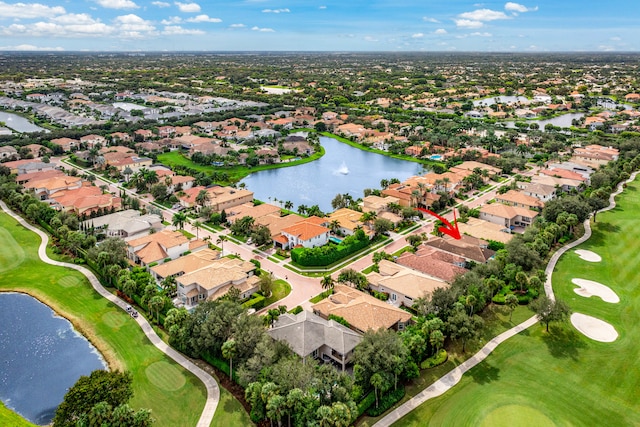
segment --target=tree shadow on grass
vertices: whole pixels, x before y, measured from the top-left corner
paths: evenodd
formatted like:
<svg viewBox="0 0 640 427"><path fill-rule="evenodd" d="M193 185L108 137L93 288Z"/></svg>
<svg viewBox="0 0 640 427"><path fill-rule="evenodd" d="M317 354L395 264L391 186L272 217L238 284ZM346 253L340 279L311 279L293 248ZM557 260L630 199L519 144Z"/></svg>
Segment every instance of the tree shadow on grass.
<svg viewBox="0 0 640 427"><path fill-rule="evenodd" d="M490 383L499 379L500 369L490 364L485 360L483 363L479 365L474 369L472 369L469 373L475 382L481 385Z"/></svg>
<svg viewBox="0 0 640 427"><path fill-rule="evenodd" d="M620 231L620 226L606 222L597 222L591 231L595 234L596 233L615 233Z"/></svg>
<svg viewBox="0 0 640 427"><path fill-rule="evenodd" d="M547 346L550 354L556 358L570 358L577 361L579 354L579 350L585 348L586 345L581 338L581 335L576 331L563 325L550 325L549 332L544 331L542 337L543 341Z"/></svg>

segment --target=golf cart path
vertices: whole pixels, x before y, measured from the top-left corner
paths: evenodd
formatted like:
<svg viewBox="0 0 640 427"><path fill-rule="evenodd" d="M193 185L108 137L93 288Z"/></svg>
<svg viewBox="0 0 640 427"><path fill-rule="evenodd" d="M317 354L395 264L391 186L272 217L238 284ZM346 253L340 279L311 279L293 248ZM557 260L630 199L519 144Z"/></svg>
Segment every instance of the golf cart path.
<svg viewBox="0 0 640 427"><path fill-rule="evenodd" d="M207 392L207 397L205 405L196 427L210 427L220 399L220 389L215 379L184 356L163 342L146 319L142 316L138 316L135 320L153 345L180 365L200 379L205 385ZM78 271L85 275L95 290L102 296L125 311L128 304L105 289L93 273L83 266L52 260L45 254L49 238L47 234L28 223L21 217L8 208L4 202L0 201L0 207L23 226L41 237L41 242L38 249L38 255L43 262L52 265L70 268Z"/></svg>

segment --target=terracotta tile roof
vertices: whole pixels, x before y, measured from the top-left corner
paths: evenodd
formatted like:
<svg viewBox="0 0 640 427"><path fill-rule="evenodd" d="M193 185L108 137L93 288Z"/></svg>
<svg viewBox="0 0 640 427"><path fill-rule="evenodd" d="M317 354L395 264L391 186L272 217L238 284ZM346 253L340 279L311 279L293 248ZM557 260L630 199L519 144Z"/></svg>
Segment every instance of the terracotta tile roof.
<svg viewBox="0 0 640 427"><path fill-rule="evenodd" d="M410 297L414 301L419 298L431 295L435 289L449 287L449 284L444 281L435 279L403 266L387 260L382 260L379 264L380 273L373 272L367 275L369 283L387 292L391 290L403 295Z"/></svg>
<svg viewBox="0 0 640 427"><path fill-rule="evenodd" d="M246 216L250 216L256 220L264 216L271 214L278 214L279 217L281 208L272 204L264 203L256 206L252 203L245 203L226 210L228 221L233 222L238 219L242 218Z"/></svg>
<svg viewBox="0 0 640 427"><path fill-rule="evenodd" d="M226 285L233 285L238 287L247 281L249 273L256 269L255 264L235 258L221 258L211 262L210 264L202 268L189 272L187 272L183 275L176 278L178 283L187 286L195 283L201 288L210 291L218 287ZM255 278L259 281L258 276L251 276Z"/></svg>
<svg viewBox="0 0 640 427"><path fill-rule="evenodd" d="M499 242L506 243L512 239L514 235L509 233L502 232L501 230L504 229L504 226L479 219L480 218L469 218L468 223L458 223L459 230L463 234L467 234L480 239L491 240Z"/></svg>
<svg viewBox="0 0 640 427"><path fill-rule="evenodd" d="M336 285L334 288L334 294L312 306L313 311L326 319L331 314L342 317L349 323L351 327L358 331L365 332L369 330L376 330L380 328L388 329L395 326L399 322L409 322L412 318L411 314L357 290L343 285Z"/></svg>
<svg viewBox="0 0 640 427"><path fill-rule="evenodd" d="M544 205L540 200L534 197L526 195L519 191L514 190L510 190L502 195L498 194L496 196L496 201L501 203L522 205L530 207L542 208Z"/></svg>
<svg viewBox="0 0 640 427"><path fill-rule="evenodd" d="M545 169L540 171L540 173L550 176L556 176L562 178L572 179L582 181L586 181L586 178L580 174L576 172L571 171L564 169L560 169L557 168L553 169Z"/></svg>
<svg viewBox="0 0 640 427"><path fill-rule="evenodd" d="M539 212L526 208L515 206L511 206L500 203L493 203L491 204L486 204L480 208L480 212L499 217L509 219L513 219L518 216L522 216L530 218L534 218L538 216Z"/></svg>
<svg viewBox="0 0 640 427"><path fill-rule="evenodd" d="M165 249L167 249L186 244L190 241L180 232L165 229L159 232L128 241L127 245L131 248L142 246L135 254L146 264L165 259L168 255Z"/></svg>
<svg viewBox="0 0 640 427"><path fill-rule="evenodd" d="M307 241L317 236L330 232L328 228L306 221L302 221L289 227L282 229L282 233L286 233L292 236L296 236L303 241Z"/></svg>
<svg viewBox="0 0 640 427"><path fill-rule="evenodd" d="M203 249L203 250L183 256L171 261L152 267L150 270L160 277L163 278L173 275L180 275L201 269L214 264L212 263L219 258L220 254L218 251L207 249Z"/></svg>
<svg viewBox="0 0 640 427"><path fill-rule="evenodd" d="M456 256L429 246L421 245L416 253L408 252L403 253L397 260L398 264L414 269L428 275L445 281L451 283L457 275L464 274L467 270L464 268L453 264L453 262L464 262L464 258Z"/></svg>
<svg viewBox="0 0 640 427"><path fill-rule="evenodd" d="M480 263L486 263L495 253L495 252L486 248L487 242L470 236L464 235L459 240L448 237L443 238L437 237L429 240L425 244L455 255L461 256L468 260ZM500 205L505 207L512 208L505 205Z"/></svg>

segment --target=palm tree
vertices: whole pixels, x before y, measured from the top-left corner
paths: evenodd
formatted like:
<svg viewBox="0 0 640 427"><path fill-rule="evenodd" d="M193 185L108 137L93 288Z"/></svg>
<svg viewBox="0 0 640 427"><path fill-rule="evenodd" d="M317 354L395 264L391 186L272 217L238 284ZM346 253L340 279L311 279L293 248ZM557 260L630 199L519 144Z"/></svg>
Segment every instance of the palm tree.
<svg viewBox="0 0 640 427"><path fill-rule="evenodd" d="M174 275L170 275L170 276L165 277L160 284L167 296L171 297L175 297L177 289L176 286L177 285L175 276Z"/></svg>
<svg viewBox="0 0 640 427"><path fill-rule="evenodd" d="M368 226L366 227L371 228L370 224L373 221L377 218L377 213L374 211L370 211L362 214L362 216L358 219L363 222Z"/></svg>
<svg viewBox="0 0 640 427"><path fill-rule="evenodd" d="M512 316L513 312L518 305L519 303L518 298L513 294L508 294L505 298L505 303L509 309L510 311L510 316L509 320L511 323L512 319Z"/></svg>
<svg viewBox="0 0 640 427"><path fill-rule="evenodd" d="M326 275L322 278L321 282L322 288L326 290L333 290L334 286L335 286L335 282L331 275Z"/></svg>
<svg viewBox="0 0 640 427"><path fill-rule="evenodd" d="M175 214L174 214L172 218L172 225L176 226L180 229L183 229L185 223L187 219L187 215L185 213L179 212Z"/></svg>
<svg viewBox="0 0 640 427"><path fill-rule="evenodd" d="M284 208L287 210L292 210L294 203L288 200L284 202Z"/></svg>
<svg viewBox="0 0 640 427"><path fill-rule="evenodd" d="M221 246L221 255L223 255L224 251L224 242L228 240L228 238L226 235L220 234L219 234L217 239L215 243Z"/></svg>
<svg viewBox="0 0 640 427"><path fill-rule="evenodd" d="M230 363L230 378L233 382L233 358L235 357L237 350L236 341L232 338L225 341L221 348L221 352L223 357L229 359Z"/></svg>
<svg viewBox="0 0 640 427"><path fill-rule="evenodd" d="M340 224L338 220L332 220L329 224L329 228L333 234L337 234L340 229Z"/></svg>
<svg viewBox="0 0 640 427"><path fill-rule="evenodd" d="M210 199L210 196L207 190L203 189L199 191L199 192L195 199L196 203L202 207L205 206Z"/></svg>
<svg viewBox="0 0 640 427"><path fill-rule="evenodd" d="M199 229L202 225L202 222L198 220L194 220L196 221L193 221L192 225L196 230L196 238L199 239Z"/></svg>
<svg viewBox="0 0 640 427"><path fill-rule="evenodd" d="M159 323L159 313L160 309L164 306L165 302L164 298L160 295L156 295L152 297L151 297L148 304L149 304L150 311L155 311L156 315L156 322Z"/></svg>

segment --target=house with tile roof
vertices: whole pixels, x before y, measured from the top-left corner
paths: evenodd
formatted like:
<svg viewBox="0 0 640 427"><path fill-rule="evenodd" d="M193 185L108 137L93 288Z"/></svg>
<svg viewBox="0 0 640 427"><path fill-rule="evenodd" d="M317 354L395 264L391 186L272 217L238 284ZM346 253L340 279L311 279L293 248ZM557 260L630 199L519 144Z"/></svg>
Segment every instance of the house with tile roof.
<svg viewBox="0 0 640 427"><path fill-rule="evenodd" d="M196 207L196 198L201 190L206 190L209 197L205 205L211 207L213 211L220 212L224 210L226 211L236 206L253 201L254 192L244 189L236 189L232 187L214 186L209 187L197 186L183 191L185 194L179 198L181 205L186 208Z"/></svg>
<svg viewBox="0 0 640 427"><path fill-rule="evenodd" d="M480 219L502 225L506 228L512 229L516 227L525 227L530 226L539 213L530 209L516 206L510 206L500 203L494 203L492 204L486 204L480 208Z"/></svg>
<svg viewBox="0 0 640 427"><path fill-rule="evenodd" d="M0 159L4 160L5 159L11 159L9 158L17 159L18 157L18 151L12 146L7 146L0 146Z"/></svg>
<svg viewBox="0 0 640 427"><path fill-rule="evenodd" d="M75 176L68 176L64 174L55 174L55 175L33 179L23 185L24 189L31 192L42 200L49 199L58 192L65 190L77 189L82 187L83 183L81 177Z"/></svg>
<svg viewBox="0 0 640 427"><path fill-rule="evenodd" d="M79 140L81 144L86 144L87 149L90 149L94 147L99 144L102 146L105 146L107 141L103 136L98 135L94 134L90 134L90 135L81 136Z"/></svg>
<svg viewBox="0 0 640 427"><path fill-rule="evenodd" d="M365 233L370 236L373 234L372 229L359 219L362 217L363 213L349 208L340 208L329 214L326 221L323 225L327 226L335 220L339 226L339 234L346 236L349 235L353 235L357 229L362 228Z"/></svg>
<svg viewBox="0 0 640 427"><path fill-rule="evenodd" d="M283 239L275 241L276 245L280 246L284 249L291 249L295 247L300 246L307 248L312 248L324 245L328 243L330 235L330 229L319 224L311 218L301 221L291 226L282 229L281 232ZM284 243L284 239L286 239L286 243Z"/></svg>
<svg viewBox="0 0 640 427"><path fill-rule="evenodd" d="M178 258L186 252L200 250L207 247L207 243L201 240L194 240L193 243L180 232L166 229L159 232L127 241L127 254L129 259L135 263L145 266L154 263L162 264L165 260Z"/></svg>
<svg viewBox="0 0 640 427"><path fill-rule="evenodd" d="M55 193L51 198L53 200L52 207L66 211L71 211L82 217L90 215L96 212L111 212L121 209L122 205L122 199L110 193L103 193L101 189L95 186L90 185L86 185L76 189L67 189Z"/></svg>
<svg viewBox="0 0 640 427"><path fill-rule="evenodd" d="M467 265L471 263L485 263L495 255L495 251L488 249L488 242L468 235L462 235L460 239L455 239L450 236L438 237L434 237L423 244L440 250L465 259Z"/></svg>
<svg viewBox="0 0 640 427"><path fill-rule="evenodd" d="M288 313L281 315L273 327L266 332L274 339L286 342L294 352L303 359L310 358L335 363L344 371L346 366L351 362L354 349L362 341L362 336L356 332L332 320L327 320L309 311L303 311L295 315Z"/></svg>
<svg viewBox="0 0 640 427"><path fill-rule="evenodd" d="M451 285L442 280L433 278L404 266L387 260L381 260L378 265L379 272L374 271L366 275L370 288L376 291L389 294L389 302L395 306L403 305L407 307L412 307L417 299L424 297L430 298L434 291L439 288L447 288Z"/></svg>
<svg viewBox="0 0 640 427"><path fill-rule="evenodd" d="M555 186L551 185L535 183L517 182L518 189L524 194L530 196L535 197L542 201L542 202L546 202L554 198L556 194L556 190Z"/></svg>
<svg viewBox="0 0 640 427"><path fill-rule="evenodd" d="M465 268L466 262L465 258L423 244L419 246L415 253L409 251L405 252L396 259L397 264L407 267L433 278L441 280L450 283L459 275L468 272Z"/></svg>
<svg viewBox="0 0 640 427"><path fill-rule="evenodd" d="M163 228L161 216L149 214L142 215L139 211L131 209L101 216L87 220L82 223L84 229L88 229L92 228L99 233L103 233L108 237L118 237L127 240L147 235L152 232L157 232Z"/></svg>
<svg viewBox="0 0 640 427"><path fill-rule="evenodd" d="M79 143L79 141L71 138L64 137L62 138L56 138L51 140L50 142L55 145L61 147L64 152L67 152L78 147Z"/></svg>
<svg viewBox="0 0 640 427"><path fill-rule="evenodd" d="M507 243L515 236L506 230L504 226L500 225L477 218L469 217L467 223L458 222L459 231L463 234L467 234L476 238L486 240L491 240L503 243Z"/></svg>
<svg viewBox="0 0 640 427"><path fill-rule="evenodd" d="M519 207L534 210L539 210L543 208L544 204L538 198L531 196L525 194L519 191L514 190L510 190L503 194L496 194L495 198L496 202L511 206Z"/></svg>
<svg viewBox="0 0 640 427"><path fill-rule="evenodd" d="M189 309L204 301L213 301L224 296L233 287L240 291L240 298L244 299L249 297L258 290L260 278L254 274L257 267L250 262L235 258L226 257L210 260L209 265L196 269L194 260L196 254L191 261L195 267L189 270L187 263L181 263L179 268L185 268L184 274L176 275L177 291L177 298L183 306ZM214 254L207 254L209 260ZM169 262L175 263L179 260Z"/></svg>
<svg viewBox="0 0 640 427"><path fill-rule="evenodd" d="M312 306L312 312L327 320L331 314L345 319L351 329L362 334L369 330L377 330L381 328L402 331L411 321L412 315L406 311L371 296L356 289L341 285L335 285L333 294Z"/></svg>

